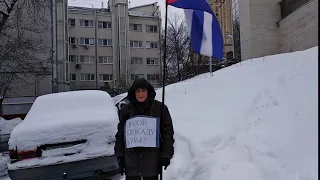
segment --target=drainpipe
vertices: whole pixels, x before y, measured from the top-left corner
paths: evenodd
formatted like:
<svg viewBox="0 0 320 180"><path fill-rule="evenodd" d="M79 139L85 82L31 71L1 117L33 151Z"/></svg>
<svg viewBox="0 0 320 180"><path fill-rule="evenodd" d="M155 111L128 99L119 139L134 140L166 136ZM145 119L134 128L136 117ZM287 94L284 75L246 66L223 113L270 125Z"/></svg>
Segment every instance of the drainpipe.
<svg viewBox="0 0 320 180"><path fill-rule="evenodd" d="M98 57L97 48L98 41L97 36L97 14L95 8L94 11L94 21L95 37L95 62L96 68L95 66L96 85L96 89L98 89L98 59L97 55Z"/></svg>

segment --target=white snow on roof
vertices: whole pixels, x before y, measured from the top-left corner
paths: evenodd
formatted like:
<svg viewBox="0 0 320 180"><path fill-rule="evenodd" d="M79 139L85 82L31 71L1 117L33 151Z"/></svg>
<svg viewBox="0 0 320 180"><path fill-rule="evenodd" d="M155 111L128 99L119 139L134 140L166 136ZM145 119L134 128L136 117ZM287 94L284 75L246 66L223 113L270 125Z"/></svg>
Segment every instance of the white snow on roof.
<svg viewBox="0 0 320 180"><path fill-rule="evenodd" d="M9 148L21 151L34 150L41 145L83 140L87 140L87 143L70 148L54 150L43 152L43 155L47 157L54 156L51 158L25 160L9 165L9 169L13 169L27 167L38 165L45 165L54 164L58 162L67 162L89 158L114 154L114 146L115 134L117 129L118 117L117 110L111 97L107 92L90 90L84 91L75 91L58 93L41 96L37 98L23 122L22 122L13 129L9 141ZM62 154L77 152L80 153L70 156L64 156Z"/></svg>

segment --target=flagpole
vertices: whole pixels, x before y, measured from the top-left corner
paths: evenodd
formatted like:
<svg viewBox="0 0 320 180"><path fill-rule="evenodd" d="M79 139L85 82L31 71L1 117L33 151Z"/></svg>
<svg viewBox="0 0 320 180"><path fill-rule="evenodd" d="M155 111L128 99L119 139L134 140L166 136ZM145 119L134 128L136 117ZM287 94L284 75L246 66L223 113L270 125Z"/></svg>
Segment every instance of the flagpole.
<svg viewBox="0 0 320 180"><path fill-rule="evenodd" d="M209 65L210 67L209 68L211 76L213 76L212 67L212 57L209 57Z"/></svg>
<svg viewBox="0 0 320 180"><path fill-rule="evenodd" d="M164 46L164 50L163 65L163 69L162 86L162 104L161 111L160 122L162 122L164 116L165 96L165 88L166 70L166 63L167 47L167 43L166 45L167 39L167 25L168 9L168 5L167 0L166 0L166 4L165 9L166 10L165 17L165 29ZM160 180L163 180L163 168L161 165L160 174Z"/></svg>

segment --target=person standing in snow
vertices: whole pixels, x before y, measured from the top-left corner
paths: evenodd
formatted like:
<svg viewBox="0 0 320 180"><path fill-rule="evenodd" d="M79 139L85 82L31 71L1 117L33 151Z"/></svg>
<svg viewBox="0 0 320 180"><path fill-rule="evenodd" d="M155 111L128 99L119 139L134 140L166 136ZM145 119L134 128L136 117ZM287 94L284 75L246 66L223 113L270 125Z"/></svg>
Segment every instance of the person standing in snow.
<svg viewBox="0 0 320 180"><path fill-rule="evenodd" d="M156 133L152 130L147 131L142 128L140 129L130 130L126 129L138 124L141 122L150 123L154 120L160 118L162 111L162 103L156 100L155 99L156 93L153 86L148 81L143 78L141 78L134 81L132 85L129 89L127 98L130 103L125 106L120 110L119 117L118 130L116 134L115 151L115 155L117 156L118 164L121 170L121 174L125 173L126 177L126 180L141 180L141 176L145 180L158 180L158 176L162 168L166 169L170 165L170 161L174 154L174 131L171 117L168 109L166 105L164 105L164 116L160 121L157 128L156 138L153 140L158 142L159 146L152 147L146 146L134 146L135 143L142 142L139 138L144 138L145 143L147 138L140 135L144 133L148 135ZM135 132L137 136L131 136ZM135 124L130 120L134 120Z"/></svg>

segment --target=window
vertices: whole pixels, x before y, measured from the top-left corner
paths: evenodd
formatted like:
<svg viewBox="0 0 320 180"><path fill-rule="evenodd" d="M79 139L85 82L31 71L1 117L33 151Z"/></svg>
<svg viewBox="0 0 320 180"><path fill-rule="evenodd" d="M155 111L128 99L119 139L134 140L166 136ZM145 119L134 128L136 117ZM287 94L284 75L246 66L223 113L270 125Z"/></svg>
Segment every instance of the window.
<svg viewBox="0 0 320 180"><path fill-rule="evenodd" d="M80 55L80 63L82 63L93 64L95 61L95 56L92 56Z"/></svg>
<svg viewBox="0 0 320 180"><path fill-rule="evenodd" d="M159 74L147 74L147 80L150 81L157 81L161 78L159 78Z"/></svg>
<svg viewBox="0 0 320 180"><path fill-rule="evenodd" d="M144 75L142 74L131 74L131 80L133 81L140 78L144 78Z"/></svg>
<svg viewBox="0 0 320 180"><path fill-rule="evenodd" d="M157 58L147 58L147 64L150 65L159 65L159 59Z"/></svg>
<svg viewBox="0 0 320 180"><path fill-rule="evenodd" d="M158 43L157 42L153 42L147 41L146 44L146 48L149 48L154 49L158 48Z"/></svg>
<svg viewBox="0 0 320 180"><path fill-rule="evenodd" d="M75 25L75 19L73 19L69 18L68 21L68 25L72 27L76 26Z"/></svg>
<svg viewBox="0 0 320 180"><path fill-rule="evenodd" d="M142 41L130 41L130 47L137 48L142 48Z"/></svg>
<svg viewBox="0 0 320 180"><path fill-rule="evenodd" d="M76 44L76 38L74 37L69 37L69 44Z"/></svg>
<svg viewBox="0 0 320 180"><path fill-rule="evenodd" d="M72 81L76 81L76 74L70 74L70 80Z"/></svg>
<svg viewBox="0 0 320 180"><path fill-rule="evenodd" d="M113 64L113 57L111 56L99 56L99 64Z"/></svg>
<svg viewBox="0 0 320 180"><path fill-rule="evenodd" d="M143 62L143 58L141 57L131 57L131 64L143 64L142 60Z"/></svg>
<svg viewBox="0 0 320 180"><path fill-rule="evenodd" d="M94 45L95 43L94 38L80 38L79 42L80 40L79 44L82 45Z"/></svg>
<svg viewBox="0 0 320 180"><path fill-rule="evenodd" d="M69 55L69 62L72 63L76 63L77 59L77 56L75 55Z"/></svg>
<svg viewBox="0 0 320 180"><path fill-rule="evenodd" d="M80 74L80 81L95 81L95 75L93 74Z"/></svg>
<svg viewBox="0 0 320 180"><path fill-rule="evenodd" d="M153 25L146 25L146 32L155 33L159 32L157 30L157 26Z"/></svg>
<svg viewBox="0 0 320 180"><path fill-rule="evenodd" d="M95 21L91 20L88 20L80 19L80 27L93 27L93 22Z"/></svg>
<svg viewBox="0 0 320 180"><path fill-rule="evenodd" d="M130 24L130 31L135 31L142 32L142 24Z"/></svg>
<svg viewBox="0 0 320 180"><path fill-rule="evenodd" d="M281 19L283 19L305 4L311 0L283 0L280 2L281 14Z"/></svg>
<svg viewBox="0 0 320 180"><path fill-rule="evenodd" d="M111 22L102 21L98 21L98 28L101 29L111 29Z"/></svg>
<svg viewBox="0 0 320 180"><path fill-rule="evenodd" d="M112 81L112 74L99 74L99 79L101 82L105 82Z"/></svg>
<svg viewBox="0 0 320 180"><path fill-rule="evenodd" d="M112 40L110 39L98 39L98 45L101 46L112 46Z"/></svg>

